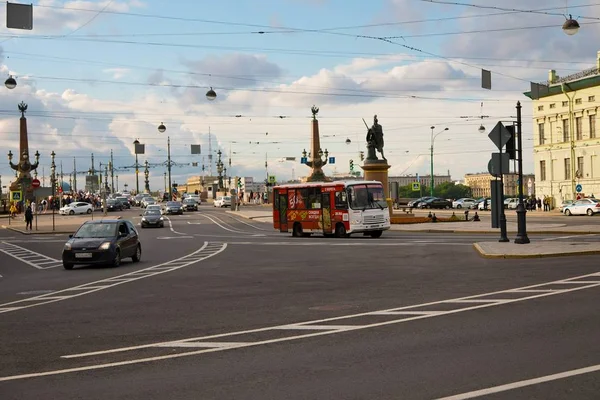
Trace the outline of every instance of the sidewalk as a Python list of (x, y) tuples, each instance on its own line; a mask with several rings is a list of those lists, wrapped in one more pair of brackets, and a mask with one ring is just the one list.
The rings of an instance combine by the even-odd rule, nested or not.
[[(514, 237), (517, 231), (517, 223), (507, 223), (507, 231), (510, 235), (511, 243), (501, 243), (496, 240), (474, 243), (474, 248), (483, 258), (530, 258), (600, 254), (600, 242), (566, 242), (558, 240), (548, 241), (536, 240), (535, 237), (530, 237), (531, 243), (527, 244), (513, 244)], [(398, 224), (392, 225), (390, 230), (407, 232), (448, 233), (494, 233), (499, 235), (499, 229), (491, 229), (489, 221), (477, 222), (466, 222), (427, 223), (417, 224)], [(560, 223), (548, 224), (534, 222), (526, 224), (528, 233), (545, 234), (572, 234), (576, 235), (589, 234), (600, 234), (600, 226), (591, 224), (585, 225), (568, 226)], [(266, 210), (243, 209), (239, 211), (227, 211), (230, 213), (245, 218), (261, 222), (272, 223), (272, 215)]]
[(28, 235), (33, 234), (72, 234), (86, 221), (90, 220), (113, 219), (120, 219), (121, 215), (109, 213), (105, 218), (101, 212), (97, 212), (89, 215), (73, 215), (73, 216), (54, 214), (54, 229), (53, 231), (52, 213), (40, 214), (37, 215), (37, 225), (36, 222), (36, 216), (34, 216), (33, 225), (33, 231), (25, 230), (25, 223), (23, 213), (12, 219), (4, 218), (0, 220), (1, 228)]

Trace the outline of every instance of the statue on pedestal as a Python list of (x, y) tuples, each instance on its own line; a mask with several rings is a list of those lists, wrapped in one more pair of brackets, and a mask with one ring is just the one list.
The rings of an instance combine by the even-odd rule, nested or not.
[(367, 146), (367, 161), (377, 161), (378, 159), (375, 150), (382, 154), (382, 161), (387, 161), (384, 155), (383, 149), (384, 145), (383, 132), (382, 126), (378, 122), (377, 115), (375, 115), (373, 125), (369, 128), (365, 121), (368, 130), (366, 138)]

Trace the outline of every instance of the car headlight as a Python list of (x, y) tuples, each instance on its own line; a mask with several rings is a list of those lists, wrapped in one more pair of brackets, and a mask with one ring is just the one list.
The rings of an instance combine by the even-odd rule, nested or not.
[(146, 218), (144, 217), (140, 220), (143, 222), (147, 222)]
[(161, 221), (164, 221), (164, 218), (162, 217), (161, 216), (159, 220)]
[(103, 243), (99, 246), (100, 251), (101, 250), (109, 250), (111, 245), (111, 242), (105, 242)]
[(64, 250), (71, 250), (72, 248), (72, 247), (71, 243), (66, 243), (64, 246)]

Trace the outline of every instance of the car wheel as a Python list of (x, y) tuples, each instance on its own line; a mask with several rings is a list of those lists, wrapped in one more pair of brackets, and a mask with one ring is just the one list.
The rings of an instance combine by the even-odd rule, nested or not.
[(301, 237), (303, 236), (303, 232), (302, 225), (298, 222), (296, 222), (293, 227), (292, 236), (295, 237)]
[(75, 214), (74, 210), (70, 210), (69, 213), (69, 215), (74, 215)]
[(87, 209), (86, 213), (89, 214), (93, 213), (92, 212), (92, 209)]
[(135, 254), (132, 257), (132, 261), (135, 262), (139, 262), (141, 258), (141, 247), (138, 243)]
[(345, 228), (343, 224), (339, 223), (336, 225), (335, 232), (335, 236), (338, 238), (343, 238), (347, 237), (347, 233)]
[(571, 211), (568, 209), (564, 211), (565, 215), (570, 216), (572, 215)]
[(374, 231), (369, 233), (372, 238), (378, 238), (382, 236), (383, 231), (379, 230), (378, 231)]
[(462, 207), (459, 203), (456, 208), (459, 209), (463, 208)]
[(121, 256), (120, 251), (121, 250), (117, 249), (115, 255), (115, 257), (112, 263), (112, 266), (115, 267), (115, 268), (120, 266), (121, 262)]
[(448, 205), (446, 205), (445, 208), (447, 209), (452, 208)]
[(74, 266), (73, 264), (63, 262), (63, 266), (65, 270), (72, 270)]
[(586, 212), (587, 215), (589, 216), (593, 216), (594, 213), (592, 209), (588, 209)]

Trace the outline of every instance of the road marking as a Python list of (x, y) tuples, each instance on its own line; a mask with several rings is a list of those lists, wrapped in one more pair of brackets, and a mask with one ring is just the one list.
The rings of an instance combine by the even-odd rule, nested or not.
[[(600, 276), (600, 272), (585, 275), (517, 288), (445, 300), (376, 311), (276, 326), (178, 340), (91, 352), (78, 354), (67, 355), (60, 357), (67, 359), (103, 355), (149, 348), (182, 347), (184, 343), (202, 343), (197, 345), (191, 345), (191, 348), (202, 347), (204, 349), (145, 358), (132, 359), (118, 362), (89, 365), (80, 367), (17, 375), (0, 377), (0, 381), (8, 381), (94, 370), (123, 366), (191, 356), (207, 353), (269, 344), (353, 331), (378, 327), (453, 314), (467, 311), (513, 303), (586, 289), (599, 286), (600, 284), (585, 285), (574, 287), (566, 286), (565, 290), (532, 294), (525, 292), (528, 296), (516, 299), (504, 300), (493, 303), (479, 304), (470, 307), (439, 311), (428, 311), (431, 313), (363, 325), (357, 324), (342, 325), (343, 330), (334, 325), (331, 330), (322, 330), (323, 326), (332, 321), (348, 320), (377, 315), (382, 312), (407, 311), (438, 305), (448, 305), (458, 300), (473, 299), (509, 292), (513, 293), (532, 288), (536, 288), (554, 284), (558, 282), (571, 281), (592, 276)], [(279, 330), (297, 331), (299, 326), (306, 326), (307, 333), (260, 341), (238, 342), (231, 346), (217, 346), (224, 341), (210, 341), (211, 339), (238, 336), (260, 332)], [(312, 323), (314, 329), (310, 329)]]
[(178, 239), (191, 239), (194, 237), (192, 236), (187, 235), (183, 236), (174, 236), (176, 237), (169, 236), (161, 236), (155, 238), (161, 240)]
[(193, 222), (187, 221), (186, 220), (187, 224), (192, 225), (200, 225), (203, 223), (199, 222)]
[[(217, 255), (226, 249), (227, 243), (218, 243), (204, 242), (203, 246), (199, 249), (185, 256), (160, 264), (133, 272), (88, 283), (21, 300), (0, 304), (0, 313), (8, 312), (55, 302), (81, 296), (122, 284), (173, 271), (196, 263)], [(18, 307), (11, 307), (17, 304), (21, 305)]]
[[(233, 233), (238, 233), (246, 235), (249, 233), (247, 232), (235, 229), (230, 229), (218, 222), (216, 217), (209, 216), (205, 214), (200, 215), (208, 219), (223, 229)], [(218, 220), (221, 222), (226, 225), (229, 225), (222, 220)]]
[(564, 236), (548, 238), (541, 239), (544, 241), (551, 241), (558, 240), (575, 238), (579, 238), (589, 236), (598, 236), (598, 234), (582, 234), (580, 235), (576, 235)]
[(600, 371), (600, 364), (591, 366), (540, 377), (526, 380), (519, 381), (474, 391), (441, 398), (436, 399), (438, 400), (462, 400), (474, 398), (521, 388), (571, 377), (591, 373)]
[(229, 217), (243, 224), (251, 227), (258, 230), (265, 231), (269, 231), (273, 229), (267, 229), (260, 227), (256, 226), (241, 219), (237, 217), (234, 217), (235, 214), (231, 215), (232, 214), (228, 214)]
[(37, 269), (48, 269), (62, 266), (62, 261), (44, 255), (28, 249), (3, 241), (0, 244), (0, 251), (12, 257)]
[[(379, 241), (367, 238), (362, 241), (358, 239), (349, 242), (339, 242), (334, 239), (330, 241), (323, 242), (309, 241), (302, 241), (302, 239), (296, 239), (288, 241), (274, 242), (269, 242), (257, 241), (253, 242), (249, 241), (245, 242), (228, 242), (229, 245), (250, 245), (254, 246), (258, 245), (269, 246), (325, 246), (329, 247), (332, 246), (394, 246), (425, 247), (429, 245), (424, 243), (403, 242)], [(463, 246), (473, 246), (469, 243), (436, 243), (436, 245)]]
[(167, 219), (167, 220), (169, 224), (169, 228), (173, 233), (181, 235), (187, 235), (184, 233), (182, 233), (174, 230), (173, 225), (171, 220), (168, 216), (164, 215), (163, 214), (163, 218)]

